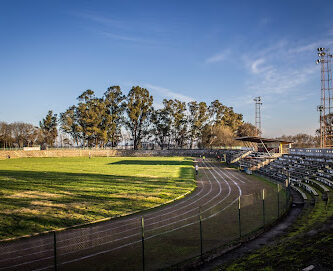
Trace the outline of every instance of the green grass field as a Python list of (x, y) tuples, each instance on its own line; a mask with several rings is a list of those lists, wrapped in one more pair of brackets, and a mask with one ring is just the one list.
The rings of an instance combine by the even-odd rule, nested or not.
[(140, 158), (136, 157), (130, 158), (119, 157), (115, 158), (93, 158), (82, 157), (78, 158), (33, 158), (11, 159), (0, 161), (0, 239), (20, 236), (89, 222), (109, 217), (124, 215), (160, 205), (178, 197), (194, 189), (196, 185), (194, 178), (193, 160), (189, 158), (175, 157), (150, 157)]

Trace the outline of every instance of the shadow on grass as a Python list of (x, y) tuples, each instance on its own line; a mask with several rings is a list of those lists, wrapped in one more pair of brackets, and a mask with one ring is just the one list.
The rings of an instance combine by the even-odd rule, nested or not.
[(186, 158), (182, 161), (172, 160), (138, 160), (122, 160), (110, 163), (108, 164), (111, 165), (154, 165), (168, 165), (166, 166), (179, 165), (188, 166), (193, 165), (193, 163), (192, 159)]
[[(0, 211), (0, 239), (66, 226), (71, 226), (85, 222), (110, 216), (110, 213), (126, 213), (145, 209), (152, 204), (156, 204), (149, 197), (165, 200), (169, 200), (182, 194), (192, 187), (194, 180), (193, 167), (181, 167), (177, 178), (163, 177), (158, 178), (95, 174), (77, 173), (0, 170), (0, 208), (4, 211)], [(45, 202), (50, 205), (45, 206)]]
[[(69, 186), (72, 190), (74, 184), (76, 189), (81, 185), (84, 187), (94, 185), (95, 188), (99, 188), (98, 185), (112, 185), (123, 184), (127, 185), (132, 184), (138, 184), (142, 185), (146, 184), (156, 186), (168, 184), (181, 179), (183, 180), (195, 177), (194, 176), (192, 168), (179, 168), (179, 176), (174, 178), (166, 177), (153, 177), (131, 176), (111, 175), (105, 174), (83, 173), (53, 172), (24, 171), (4, 170), (0, 170), (0, 193), (3, 189), (26, 190), (33, 190), (34, 186), (40, 187), (42, 184), (45, 188), (49, 187), (60, 188), (66, 188), (65, 186)], [(4, 180), (3, 178), (8, 178), (8, 180)], [(64, 187), (60, 186), (65, 185)]]

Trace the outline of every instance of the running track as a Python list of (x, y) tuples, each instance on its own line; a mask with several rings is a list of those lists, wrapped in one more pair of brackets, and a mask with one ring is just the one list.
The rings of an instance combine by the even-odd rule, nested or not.
[[(213, 217), (228, 208), (237, 201), (240, 195), (250, 194), (259, 190), (260, 184), (234, 170), (220, 167), (215, 162), (208, 161), (199, 163), (199, 173), (198, 187), (195, 192), (183, 199), (171, 204), (144, 214), (145, 232), (145, 241), (161, 234), (177, 230), (198, 222), (198, 207), (206, 218)], [(86, 263), (92, 264), (98, 268), (100, 258), (109, 254), (115, 253), (119, 250), (135, 245), (141, 245), (141, 214), (131, 216), (96, 224), (85, 228), (68, 230), (57, 233), (56, 241), (57, 247), (58, 270), (81, 270), (87, 268)], [(54, 234), (48, 234), (9, 243), (0, 243), (0, 271), (25, 270), (54, 270)], [(217, 213), (217, 206), (222, 206)]]

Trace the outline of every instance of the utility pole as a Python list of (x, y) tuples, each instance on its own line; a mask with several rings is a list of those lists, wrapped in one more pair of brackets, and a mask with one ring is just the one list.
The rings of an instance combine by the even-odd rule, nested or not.
[(319, 58), (316, 60), (316, 64), (321, 64), (321, 102), (317, 109), (320, 113), (320, 148), (333, 148), (333, 107), (332, 74), (331, 63), (332, 55), (329, 48), (317, 48), (317, 53)]
[(255, 105), (255, 124), (257, 132), (256, 136), (261, 136), (262, 133), (261, 128), (261, 104), (262, 106), (261, 97), (259, 96), (255, 98), (254, 97)]

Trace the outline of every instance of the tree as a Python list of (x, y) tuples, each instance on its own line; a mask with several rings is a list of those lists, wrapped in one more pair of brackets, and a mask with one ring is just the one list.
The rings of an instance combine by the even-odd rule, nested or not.
[(250, 123), (246, 122), (242, 124), (238, 127), (237, 134), (237, 136), (241, 137), (248, 136), (257, 136), (257, 128), (253, 125)]
[(151, 131), (154, 136), (156, 141), (159, 146), (160, 146), (162, 150), (167, 143), (167, 139), (170, 137), (171, 129), (171, 119), (170, 112), (166, 106), (163, 109), (155, 110), (152, 113), (151, 121), (152, 125), (152, 129)]
[(230, 127), (231, 130), (235, 133), (236, 133), (237, 129), (242, 125), (243, 121), (243, 115), (241, 114), (235, 113), (232, 107), (226, 107), (222, 119), (222, 125)]
[(133, 147), (136, 151), (138, 149), (144, 136), (146, 135), (148, 131), (149, 121), (153, 108), (152, 109), (153, 97), (149, 95), (149, 91), (146, 89), (138, 86), (134, 86), (129, 92), (126, 98), (126, 102), (125, 104), (126, 108), (127, 118), (124, 123), (131, 134), (133, 142)]
[(8, 148), (9, 147), (22, 147), (31, 146), (35, 144), (41, 144), (44, 142), (44, 138), (42, 135), (41, 129), (32, 125), (32, 124), (20, 122), (10, 123), (0, 122), (0, 147)]
[(123, 114), (125, 107), (124, 101), (126, 97), (123, 95), (121, 90), (119, 86), (110, 86), (104, 94), (105, 98), (104, 99), (106, 110), (104, 121), (104, 125), (107, 132), (107, 138), (110, 143), (112, 147), (116, 147), (121, 137), (121, 124), (123, 120)]
[(22, 147), (26, 146), (33, 145), (35, 141), (35, 133), (37, 128), (35, 127), (31, 124), (20, 122), (16, 122), (11, 124), (11, 132), (12, 136), (18, 147)]
[(187, 125), (188, 123), (186, 107), (186, 103), (176, 99), (174, 100), (164, 100), (167, 109), (170, 113), (172, 117), (172, 128), (173, 138), (175, 142), (178, 147), (183, 148), (186, 142), (188, 135)]
[(53, 146), (53, 145), (58, 134), (57, 127), (57, 115), (52, 113), (54, 112), (51, 109), (46, 116), (41, 122), (40, 120), (40, 127), (42, 131), (44, 139), (44, 143), (45, 143), (49, 146)]
[(188, 103), (189, 113), (189, 121), (188, 121), (190, 128), (189, 136), (190, 138), (190, 148), (192, 149), (194, 141), (200, 139), (202, 134), (203, 129), (209, 117), (208, 107), (207, 106), (205, 102), (200, 102), (199, 104), (195, 101), (193, 101)]
[(314, 136), (302, 133), (292, 136), (290, 136), (284, 135), (277, 139), (289, 141), (293, 142), (293, 147), (298, 148), (318, 148), (320, 145), (320, 138), (318, 135)]
[(60, 119), (59, 117), (60, 124), (60, 128), (66, 133), (70, 134), (77, 146), (79, 141), (80, 135), (80, 133), (82, 130), (78, 122), (77, 109), (77, 107), (73, 105), (74, 106), (69, 107), (65, 112), (60, 114)]
[(225, 107), (219, 100), (212, 101), (209, 107), (210, 119), (210, 123), (211, 125), (222, 124), (223, 117), (226, 109), (226, 105)]
[(209, 148), (216, 147), (222, 147), (235, 145), (234, 137), (234, 133), (230, 127), (219, 124), (215, 124), (217, 125), (209, 126), (211, 125), (206, 125), (202, 136), (202, 142), (203, 146), (207, 148), (208, 146)]
[(0, 122), (0, 140), (1, 146), (5, 148), (10, 147), (11, 147), (13, 142), (12, 133), (11, 125), (5, 122)]
[(203, 127), (201, 135), (201, 139), (199, 143), (200, 146), (205, 147), (212, 147), (213, 142), (216, 136), (213, 131), (213, 128), (218, 125), (223, 125), (223, 118), (226, 107), (218, 100), (214, 100), (210, 105), (208, 108), (208, 115), (207, 124)]
[(212, 145), (217, 147), (221, 146), (225, 147), (226, 146), (231, 146), (235, 144), (234, 138), (234, 134), (231, 127), (230, 127), (223, 125), (217, 125), (213, 127), (213, 132), (215, 136)]
[(80, 101), (77, 107), (77, 111), (78, 123), (80, 125), (82, 134), (82, 138), (87, 145), (90, 146), (104, 145), (107, 139), (107, 131), (103, 123), (106, 110), (106, 105), (103, 99), (95, 97), (94, 91), (88, 89), (79, 96), (78, 99)]

